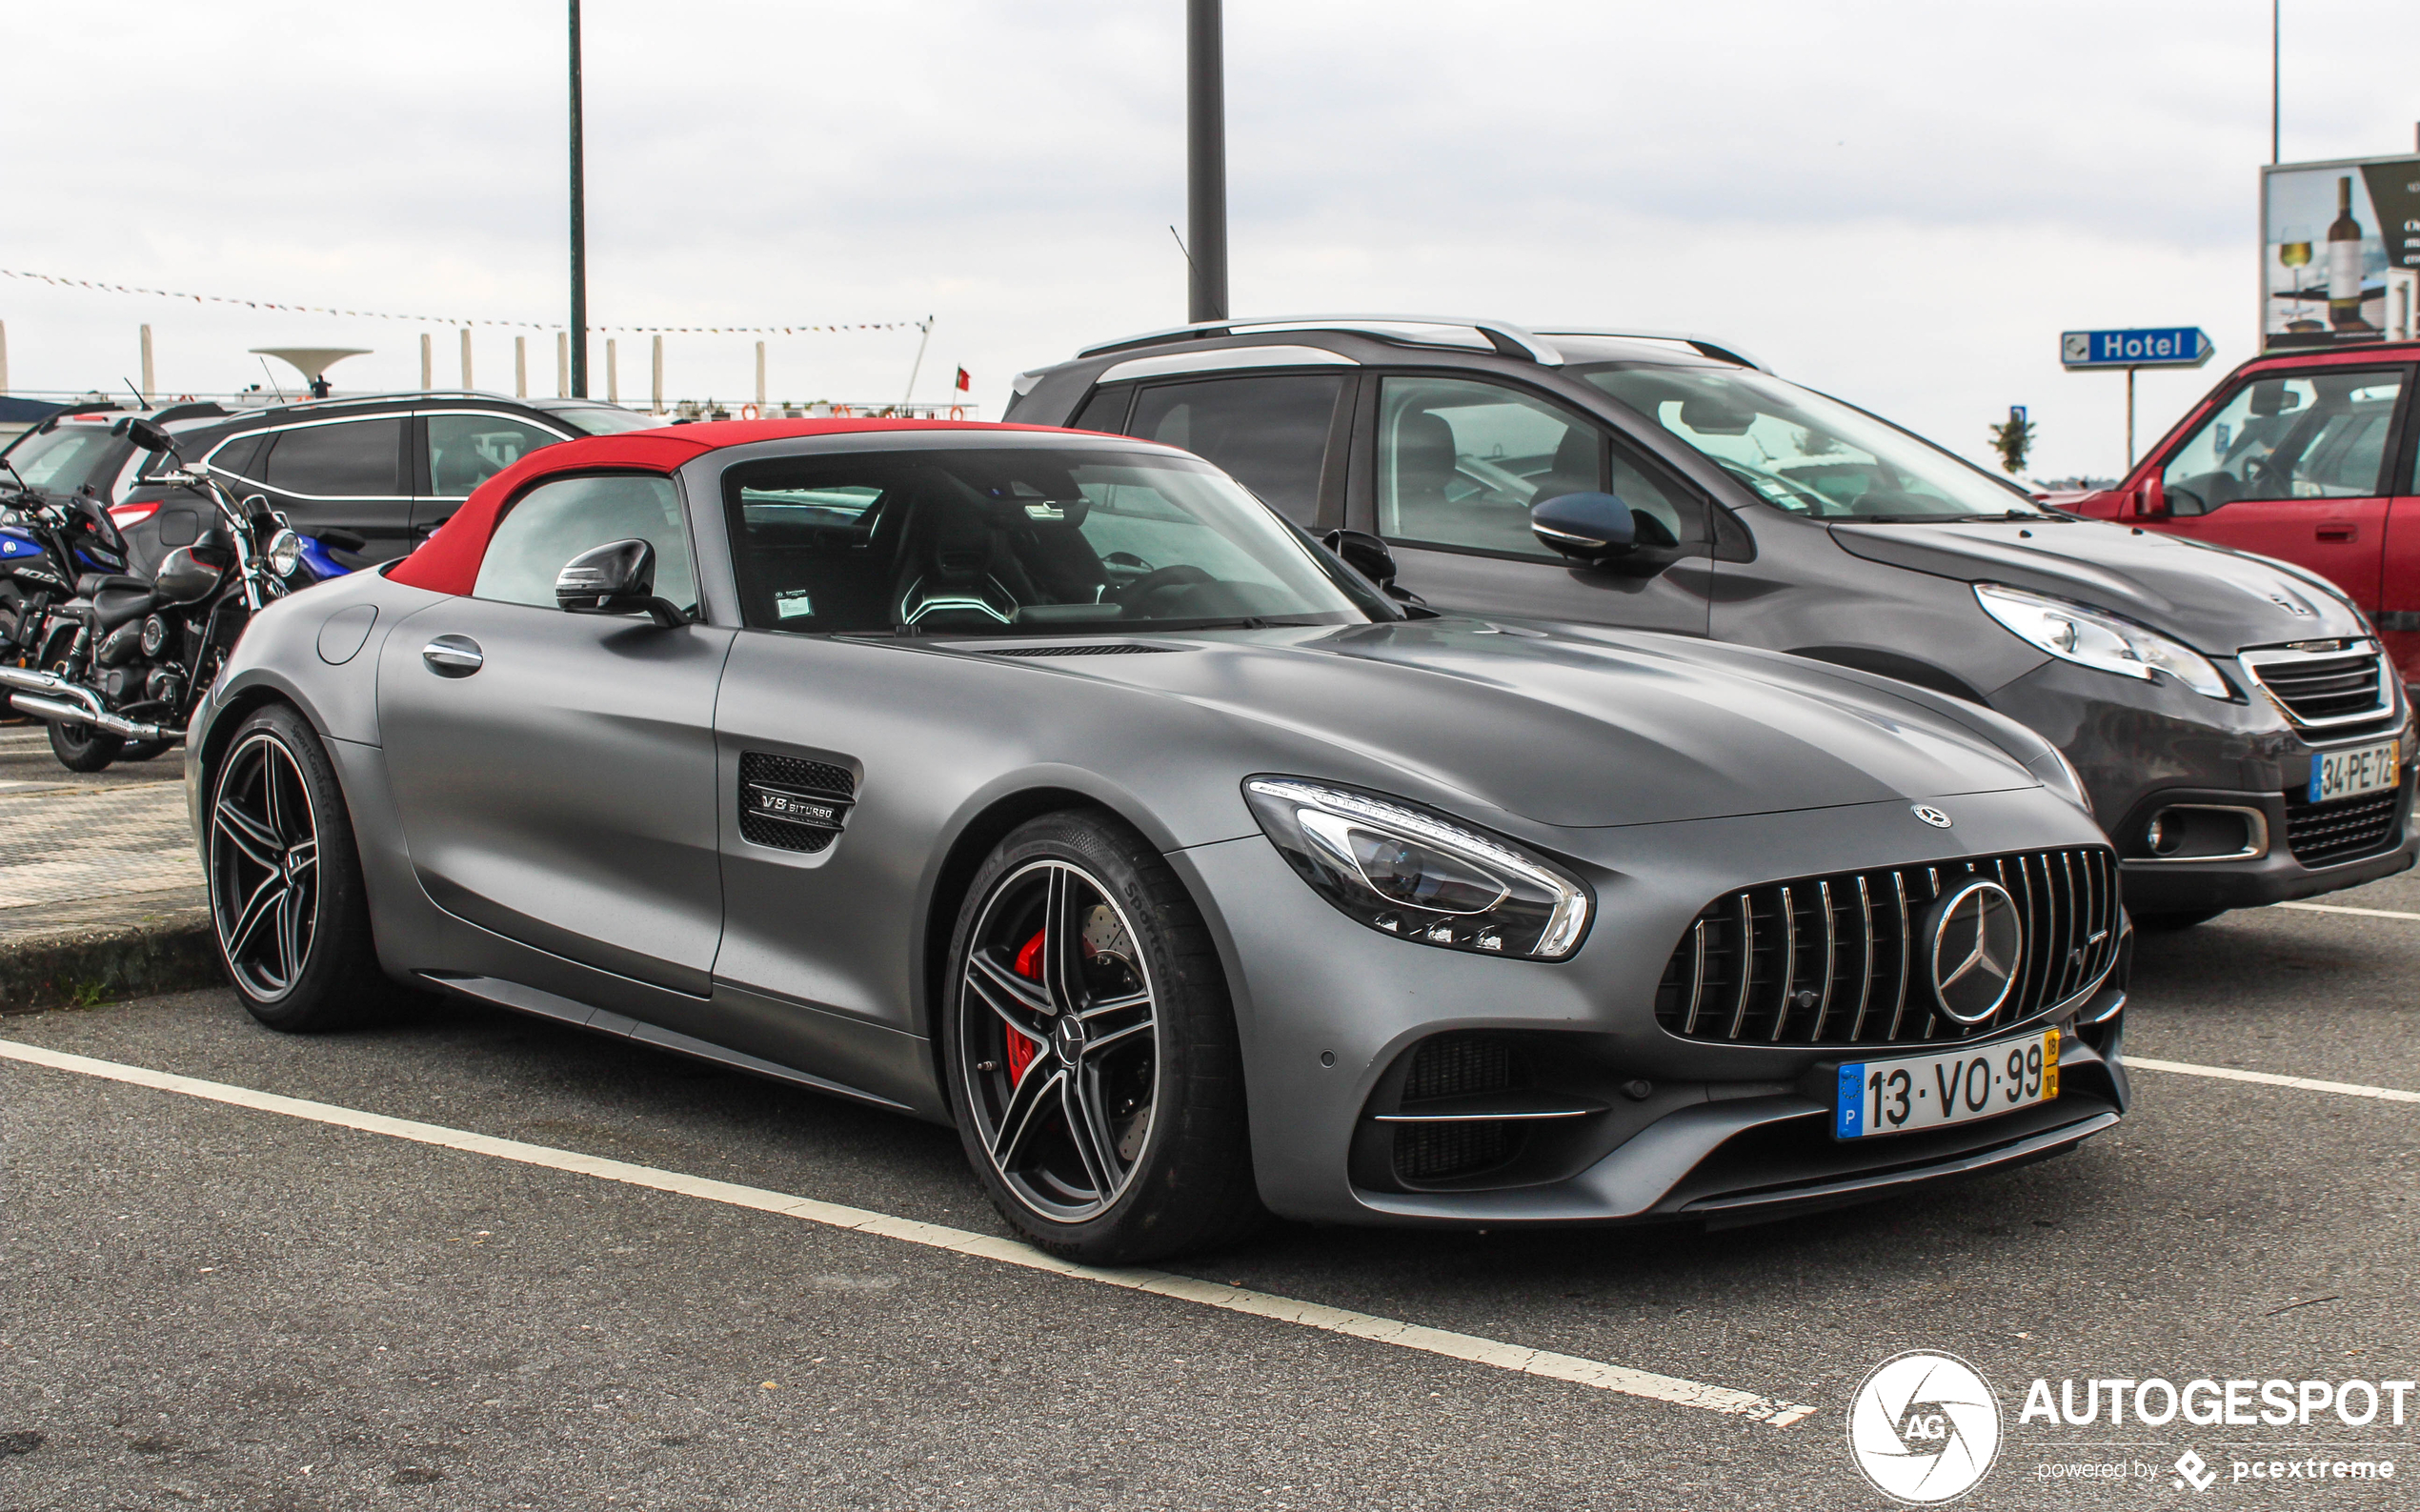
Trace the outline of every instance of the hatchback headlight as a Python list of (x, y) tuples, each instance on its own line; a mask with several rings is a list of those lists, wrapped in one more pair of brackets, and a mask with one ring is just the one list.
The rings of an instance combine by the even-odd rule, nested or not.
[(1364, 794), (1286, 777), (1256, 776), (1244, 782), (1244, 795), (1262, 829), (1301, 877), (1332, 905), (1367, 927), (1435, 947), (1550, 960), (1566, 958), (1578, 948), (1588, 924), (1591, 898), (1584, 884), (1527, 849), (1431, 813)]
[(303, 546), (299, 535), (292, 529), (281, 529), (272, 535), (266, 549), (266, 561), (272, 574), (280, 578), (292, 578), (302, 562)]
[(1978, 583), (1973, 589), (1981, 607), (1998, 622), (2027, 642), (2051, 655), (2075, 663), (2148, 681), (2163, 672), (2191, 690), (2212, 699), (2231, 700), (2235, 694), (2209, 660), (2179, 641), (2117, 615), (2079, 603), (1989, 583)]

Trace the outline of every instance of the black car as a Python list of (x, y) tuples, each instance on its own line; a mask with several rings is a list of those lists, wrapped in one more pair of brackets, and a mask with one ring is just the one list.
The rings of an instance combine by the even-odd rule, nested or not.
[[(474, 392), (411, 392), (231, 410), (212, 403), (190, 403), (139, 412), (171, 431), (181, 454), (212, 469), (242, 495), (262, 494), (304, 534), (359, 537), (361, 551), (334, 553), (344, 565), (358, 566), (404, 555), (460, 505), (477, 484), (534, 450), (579, 435), (620, 433), (661, 425), (661, 418), (595, 400), (516, 397)], [(148, 476), (167, 464), (134, 448), (121, 433), (128, 411), (101, 408), (61, 414), (21, 436), (4, 454), (32, 487), (52, 494), (83, 493), (110, 504), (139, 568), (184, 532), (186, 512), (198, 531), (202, 509), (180, 510)]]
[(1703, 337), (1525, 329), (1495, 321), (1346, 316), (1200, 324), (1113, 342), (1018, 378), (1006, 420), (1123, 433), (1182, 446), (1221, 466), (1300, 524), (1336, 536), (1340, 549), (1443, 611), (1682, 633), (1820, 659), (1918, 684), (1998, 710), (2035, 727), (2072, 760), (2124, 861), (2126, 900), (2147, 925), (2188, 925), (2219, 911), (2348, 888), (2410, 867), (2414, 730), (2404, 689), (2362, 614), (2329, 582), (2291, 565), (2045, 510), (2019, 490), (1886, 420), (1778, 377), (1734, 346)]

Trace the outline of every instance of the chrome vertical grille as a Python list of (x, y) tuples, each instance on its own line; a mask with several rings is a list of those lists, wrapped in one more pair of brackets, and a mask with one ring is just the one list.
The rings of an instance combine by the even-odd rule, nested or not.
[[(2120, 919), (2117, 862), (2107, 847), (2076, 847), (1768, 883), (1722, 897), (1702, 910), (1668, 962), (1656, 997), (1658, 1020), (1670, 1032), (1696, 1040), (1774, 1045), (1876, 1044), (1962, 1040), (1988, 1034), (2075, 995), (2099, 978), (2115, 958)], [(1926, 967), (1925, 921), (1934, 899), (1976, 875), (1999, 882), (2014, 899), (2024, 927), (2024, 946), (2008, 997), (1992, 1018), (1965, 1027), (1939, 1014)]]

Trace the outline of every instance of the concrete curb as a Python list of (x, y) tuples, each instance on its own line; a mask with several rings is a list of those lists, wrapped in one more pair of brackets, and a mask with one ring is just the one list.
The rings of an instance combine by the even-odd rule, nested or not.
[(135, 922), (99, 925), (13, 940), (0, 946), (0, 1015), (14, 1015), (70, 1006), (79, 1006), (222, 984), (226, 978), (205, 910), (187, 908), (164, 912)]

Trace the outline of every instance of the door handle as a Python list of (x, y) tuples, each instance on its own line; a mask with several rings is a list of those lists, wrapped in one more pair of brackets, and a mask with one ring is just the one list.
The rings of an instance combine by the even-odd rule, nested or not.
[(446, 635), (433, 639), (422, 651), (423, 661), (437, 675), (456, 678), (474, 675), (483, 666), (483, 652), (475, 641), (465, 635)]
[(2315, 538), (2320, 541), (2332, 542), (2352, 542), (2358, 539), (2358, 526), (2352, 523), (2331, 523), (2315, 526)]

